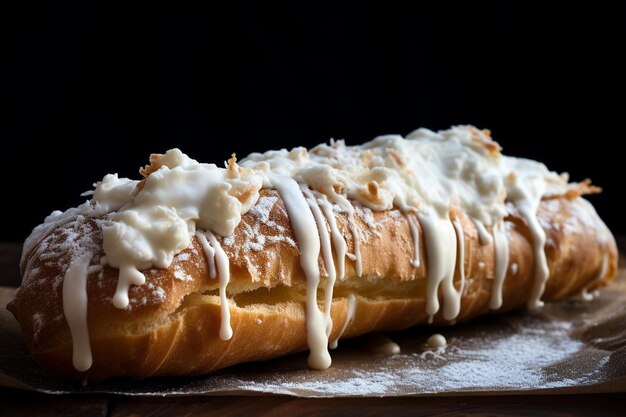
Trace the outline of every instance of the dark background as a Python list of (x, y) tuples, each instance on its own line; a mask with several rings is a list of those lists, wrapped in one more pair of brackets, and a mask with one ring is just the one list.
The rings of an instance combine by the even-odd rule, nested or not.
[[(345, 138), (349, 144), (358, 144), (382, 133), (407, 133), (420, 126), (438, 130), (458, 123), (490, 128), (506, 153), (543, 160), (551, 169), (570, 172), (573, 180), (590, 177), (606, 191), (591, 199), (614, 232), (626, 233), (626, 223), (621, 203), (625, 160), (617, 149), (625, 137), (625, 86), (626, 16), (623, 4), (570, 5), (552, 10), (524, 3), (479, 5), (402, 6), (282, 6), (278, 8), (237, 4), (228, 10), (172, 9), (114, 10), (98, 7), (48, 5), (44, 8), (3, 13), (2, 98), (6, 105), (2, 126), (3, 193), (0, 241), (20, 241), (53, 209), (65, 209), (83, 201), (79, 194), (109, 171), (137, 178), (137, 168), (147, 162), (148, 154), (178, 147), (196, 159), (218, 163), (234, 152), (242, 156), (254, 150), (315, 144), (333, 138)], [(35, 182), (25, 176), (35, 171)]]

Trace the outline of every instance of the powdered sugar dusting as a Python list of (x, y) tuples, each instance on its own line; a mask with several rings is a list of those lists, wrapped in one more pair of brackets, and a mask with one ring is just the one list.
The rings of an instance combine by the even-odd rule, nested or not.
[(278, 196), (261, 196), (257, 202), (257, 204), (250, 209), (249, 214), (263, 224), (273, 228), (280, 232), (284, 231), (284, 228), (276, 223), (270, 219), (270, 214), (274, 206), (278, 200)]
[(153, 296), (157, 299), (161, 301), (164, 301), (166, 295), (164, 289), (160, 287), (156, 287), (153, 291)]
[[(44, 238), (39, 245), (34, 248), (35, 253), (30, 259), (32, 260), (36, 259), (48, 267), (57, 267), (64, 273), (68, 262), (67, 253), (78, 255), (84, 252), (89, 251), (96, 253), (100, 253), (100, 243), (95, 241), (95, 233), (99, 232), (99, 226), (103, 220), (79, 214), (70, 219), (66, 219), (65, 223), (65, 227), (59, 227)], [(26, 280), (35, 278), (38, 274), (38, 268), (26, 268), (30, 271), (27, 275)], [(99, 257), (93, 259), (92, 264), (98, 265), (99, 261)], [(95, 221), (96, 227), (89, 223)]]
[[(166, 293), (164, 289), (160, 286), (152, 282), (148, 281), (145, 285), (149, 290), (142, 296), (137, 295), (134, 288), (130, 290), (129, 299), (129, 305), (125, 308), (130, 311), (134, 308), (138, 306), (152, 305), (159, 304), (163, 303), (166, 299)], [(110, 298), (106, 302), (113, 302)]]
[[(64, 212), (58, 211), (52, 212), (45, 220), (45, 222), (35, 227), (24, 243), (20, 264), (23, 271), (24, 270), (28, 259), (37, 245), (39, 256), (46, 253), (45, 249), (48, 245), (41, 242), (48, 239), (53, 232), (65, 224), (80, 220), (84, 221), (85, 217), (98, 217), (103, 215), (107, 212), (106, 208), (97, 204), (93, 205), (86, 201), (85, 203), (75, 208), (70, 208)], [(71, 245), (73, 242), (65, 242)], [(78, 243), (74, 242), (75, 246)]]
[(389, 357), (380, 355), (371, 357), (371, 369), (354, 368), (349, 361), (343, 362), (340, 351), (331, 373), (327, 372), (320, 376), (310, 372), (280, 377), (261, 382), (248, 383), (244, 380), (239, 380), (239, 388), (245, 391), (270, 392), (312, 397), (325, 396), (342, 396), (405, 395), (409, 393), (426, 393), (554, 388), (583, 384), (589, 381), (593, 373), (585, 372), (563, 379), (549, 369), (585, 348), (582, 342), (570, 336), (572, 325), (568, 322), (551, 321), (529, 316), (515, 318), (510, 328), (495, 327), (472, 333), (470, 337), (463, 335), (451, 337), (447, 348), (433, 354), (421, 344), (415, 343), (414, 338), (405, 345), (400, 341), (403, 354)]
[(370, 208), (363, 206), (359, 204), (354, 204), (355, 213), (357, 217), (363, 221), (368, 227), (361, 230), (361, 239), (366, 242), (373, 236), (381, 237), (380, 229), (382, 228), (382, 224), (376, 221), (373, 214), (372, 210)]
[[(61, 291), (65, 273), (72, 259), (86, 252), (96, 254), (91, 261), (92, 265), (87, 269), (90, 275), (101, 271), (100, 258), (101, 243), (97, 238), (103, 219), (95, 217), (101, 213), (100, 208), (83, 205), (76, 209), (69, 210), (65, 213), (57, 214), (53, 217), (56, 230), (46, 230), (42, 229), (37, 232), (39, 243), (31, 248), (25, 246), (23, 259), (26, 264), (22, 285), (47, 286), (52, 279), (52, 291), (56, 293)], [(44, 277), (41, 276), (41, 268), (36, 266), (36, 262), (41, 263), (43, 267), (48, 268)], [(50, 276), (53, 270), (55, 275)], [(27, 254), (30, 250), (33, 253)]]
[(173, 274), (176, 279), (183, 281), (193, 281), (193, 277), (185, 272), (178, 263), (177, 265), (174, 266), (174, 270)]
[[(274, 195), (268, 196), (261, 196), (256, 205), (252, 207), (248, 213), (253, 221), (240, 224), (244, 234), (245, 240), (242, 248), (246, 251), (260, 252), (266, 249), (266, 243), (274, 243), (283, 242), (295, 248), (298, 248), (294, 240), (284, 234), (286, 231), (284, 227), (270, 218), (270, 214), (279, 198)], [(234, 244), (234, 239), (232, 235), (223, 239), (223, 246), (230, 246)], [(266, 234), (261, 230), (262, 226), (269, 227), (276, 235), (271, 235)]]

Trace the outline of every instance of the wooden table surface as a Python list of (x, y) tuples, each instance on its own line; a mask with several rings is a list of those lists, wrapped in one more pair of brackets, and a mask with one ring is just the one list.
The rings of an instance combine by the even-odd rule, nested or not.
[[(600, 394), (492, 396), (365, 398), (305, 399), (286, 397), (251, 396), (243, 397), (193, 397), (161, 398), (147, 397), (141, 398), (107, 395), (46, 395), (4, 388), (0, 388), (0, 416), (86, 416), (101, 417), (144, 416), (201, 416), (218, 415), (222, 417), (233, 416), (278, 416), (305, 415), (329, 417), (334, 416), (370, 416), (391, 415), (395, 417), (410, 416), (510, 416), (514, 415), (549, 416), (626, 416), (626, 393)], [(19, 244), (0, 244), (0, 286), (17, 286), (19, 282), (18, 268), (20, 249)]]

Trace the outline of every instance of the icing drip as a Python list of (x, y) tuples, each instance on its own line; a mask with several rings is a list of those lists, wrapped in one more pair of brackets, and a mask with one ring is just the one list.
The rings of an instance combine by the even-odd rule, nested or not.
[[(232, 234), (244, 215), (256, 204), (261, 188), (276, 188), (282, 196), (301, 251), (300, 262), (307, 278), (307, 337), (310, 350), (309, 365), (320, 370), (329, 366), (328, 337), (331, 328), (330, 311), (334, 281), (345, 279), (345, 257), (354, 258), (356, 275), (362, 276), (361, 238), (351, 199), (373, 210), (382, 211), (395, 207), (407, 214), (414, 247), (413, 267), (420, 267), (420, 228), (423, 235), (427, 260), (427, 311), (430, 323), (439, 309), (438, 292), (442, 293), (443, 317), (452, 321), (458, 314), (465, 280), (463, 231), (458, 221), (449, 219), (451, 209), (461, 210), (473, 219), (482, 245), (495, 243), (496, 269), (491, 308), (501, 305), (501, 293), (508, 262), (508, 243), (501, 223), (506, 212), (505, 201), (513, 202), (527, 223), (531, 233), (535, 260), (534, 283), (529, 308), (539, 308), (549, 271), (544, 249), (546, 236), (537, 219), (536, 214), (541, 198), (566, 195), (570, 188), (566, 176), (559, 176), (537, 162), (503, 156), (487, 132), (466, 125), (439, 132), (419, 129), (404, 138), (398, 135), (385, 135), (359, 146), (346, 146), (343, 140), (320, 145), (310, 150), (298, 148), (249, 155), (239, 166), (233, 156), (223, 169), (213, 164), (201, 164), (175, 149), (153, 157), (143, 172), (146, 178), (142, 183), (108, 174), (96, 185), (90, 202), (64, 213), (55, 212), (36, 228), (25, 243), (22, 266), (35, 245), (56, 227), (78, 215), (101, 218), (104, 255), (100, 263), (119, 269), (117, 287), (112, 300), (116, 308), (128, 308), (130, 286), (144, 284), (146, 279), (140, 271), (149, 268), (168, 268), (177, 254), (188, 248), (194, 235), (198, 236), (207, 257), (211, 278), (219, 276), (222, 317), (220, 336), (225, 341), (232, 336), (226, 287), (229, 280), (229, 261), (212, 232), (226, 237)], [(354, 257), (347, 253), (347, 241), (337, 228), (333, 203), (347, 214), (347, 225), (353, 238)], [(318, 308), (317, 297), (320, 274), (318, 260), (321, 251), (328, 275), (323, 312)], [(77, 276), (82, 257), (65, 273), (71, 285), (81, 286)], [(318, 197), (305, 198), (299, 186), (322, 193)], [(457, 259), (461, 281), (459, 291), (453, 286)], [(82, 291), (67, 290), (67, 297), (81, 298)], [(207, 230), (207, 234), (196, 234), (196, 228)], [(493, 227), (493, 238), (487, 231), (487, 226)]]
[(230, 266), (228, 258), (221, 246), (213, 234), (209, 231), (206, 232), (209, 242), (215, 251), (215, 259), (219, 276), (219, 291), (221, 307), (221, 316), (220, 339), (225, 340), (231, 340), (233, 333), (230, 322), (230, 311), (226, 292), (226, 288), (230, 279)]
[(211, 278), (213, 279), (216, 278), (215, 253), (215, 250), (211, 246), (208, 241), (204, 234), (197, 231), (196, 236), (200, 242), (206, 257), (209, 268), (210, 279)]
[(452, 221), (456, 234), (458, 245), (458, 268), (460, 280), (460, 286), (459, 293), (461, 297), (465, 286), (465, 237), (463, 229), (461, 222), (458, 218), (454, 218)]
[(102, 265), (91, 265), (88, 269), (87, 273), (89, 274), (97, 272), (101, 272), (103, 268)]
[(492, 237), (489, 233), (485, 227), (485, 225), (481, 222), (475, 219), (473, 219), (473, 223), (474, 223), (478, 233), (481, 245), (485, 246), (492, 243), (493, 241)]
[(334, 285), (336, 280), (336, 271), (333, 258), (330, 236), (322, 212), (317, 204), (313, 195), (310, 190), (304, 189), (304, 192), (307, 197), (307, 202), (316, 221), (319, 235), (324, 263), (328, 276), (325, 287), (324, 312), (324, 318), (326, 325), (326, 337), (328, 338), (332, 330), (333, 322), (332, 324), (331, 311)]
[(543, 306), (541, 299), (550, 274), (545, 251), (546, 235), (537, 218), (537, 213), (542, 197), (550, 194), (550, 187), (557, 179), (546, 176), (547, 170), (544, 165), (528, 160), (508, 157), (503, 159), (505, 169), (509, 171), (505, 178), (507, 198), (514, 203), (517, 209), (528, 225), (531, 236), (535, 262), (534, 281), (530, 296), (527, 305), (530, 310), (535, 310)]
[[(356, 224), (354, 207), (350, 201), (342, 195), (336, 194), (331, 194), (332, 197), (342, 210), (347, 213), (348, 226), (353, 238), (353, 242), (355, 262), (355, 271), (357, 276), (362, 276), (362, 260), (360, 246), (361, 242), (361, 238), (359, 230)], [(341, 237), (345, 245), (345, 238)]]
[(456, 262), (457, 246), (456, 234), (450, 219), (431, 210), (426, 213), (417, 213), (424, 233), (428, 263), (427, 278), (427, 295), (426, 312), (432, 322), (432, 318), (440, 309), (438, 297), (438, 293), (441, 286), (444, 303), (443, 316), (446, 320), (454, 320), (460, 311), (461, 290), (456, 291), (453, 280)]
[(112, 301), (114, 306), (119, 309), (125, 309), (129, 304), (129, 298), (128, 293), (131, 285), (143, 285), (145, 282), (145, 278), (144, 274), (137, 270), (135, 266), (131, 264), (126, 264), (119, 267), (119, 276), (116, 291)]
[(343, 325), (338, 334), (336, 338), (330, 342), (329, 347), (332, 349), (336, 349), (338, 345), (339, 340), (345, 331), (348, 325), (354, 317), (356, 310), (356, 298), (354, 294), (350, 293), (347, 298), (347, 309)]
[(516, 202), (518, 209), (528, 224), (531, 235), (535, 262), (534, 281), (529, 300), (527, 305), (530, 310), (535, 310), (542, 307), (545, 304), (541, 300), (545, 287), (547, 281), (550, 273), (544, 248), (546, 240), (546, 235), (537, 218), (536, 213), (539, 202), (532, 204), (527, 198)]
[(63, 284), (63, 308), (65, 317), (69, 326), (73, 345), (73, 354), (72, 359), (74, 368), (79, 371), (86, 371), (91, 368), (93, 360), (91, 351), (87, 318), (87, 308), (88, 304), (87, 289), (88, 268), (93, 255), (91, 252), (86, 252), (81, 255), (73, 259), (65, 273)]
[(350, 204), (350, 209), (348, 217), (349, 225), (353, 236), (355, 260), (355, 271), (357, 276), (362, 276), (362, 262), (360, 246), (360, 234), (355, 222), (354, 208)]
[(407, 213), (406, 215), (412, 237), (414, 244), (414, 256), (412, 262), (413, 267), (419, 268), (421, 263), (420, 260), (420, 253), (419, 246), (420, 240), (419, 227), (419, 223), (417, 219), (413, 213)]
[(503, 285), (507, 272), (509, 260), (509, 253), (508, 242), (503, 221), (499, 221), (493, 228), (493, 237), (495, 257), (495, 264), (494, 279), (490, 299), (490, 308), (497, 311), (502, 305), (502, 297)]
[(345, 259), (347, 251), (347, 245), (345, 239), (338, 229), (335, 216), (332, 205), (328, 200), (326, 196), (322, 194), (318, 200), (321, 208), (330, 226), (333, 244), (338, 263), (338, 269), (337, 276), (342, 281), (345, 277)]
[(305, 273), (307, 279), (306, 298), (306, 314), (307, 340), (310, 351), (308, 362), (309, 367), (316, 369), (326, 369), (330, 366), (332, 361), (328, 349), (328, 336), (326, 332), (326, 325), (323, 313), (319, 309), (317, 302), (317, 293), (320, 277), (318, 262), (320, 251), (320, 241), (315, 219), (306, 201), (298, 184), (291, 178), (275, 176), (272, 180), (274, 186), (281, 195), (286, 206), (288, 215), (300, 249), (300, 263)]

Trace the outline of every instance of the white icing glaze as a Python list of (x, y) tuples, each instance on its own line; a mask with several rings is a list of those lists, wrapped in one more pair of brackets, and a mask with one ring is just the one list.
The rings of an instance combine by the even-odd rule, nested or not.
[(561, 183), (567, 179), (566, 175), (561, 176), (549, 175), (550, 173), (544, 165), (534, 161), (510, 157), (502, 160), (507, 162), (503, 171), (506, 175), (507, 198), (513, 202), (528, 225), (532, 238), (533, 249), (535, 262), (534, 281), (530, 297), (527, 306), (530, 310), (535, 310), (543, 306), (541, 299), (550, 273), (545, 252), (546, 235), (537, 218), (537, 211), (542, 197), (559, 193)]
[(406, 139), (398, 135), (384, 135), (360, 146), (347, 147), (342, 141), (319, 145), (308, 152), (303, 148), (267, 152), (263, 154), (252, 154), (242, 161), (241, 165), (258, 170), (270, 170), (291, 178), (329, 196), (333, 202), (338, 197), (355, 199), (373, 210), (387, 210), (395, 206), (405, 210), (411, 207), (431, 206), (444, 213), (452, 206), (457, 206), (482, 222), (490, 225), (503, 214), (502, 205), (505, 195), (500, 166), (500, 155), (496, 144), (481, 131), (470, 127), (456, 127), (449, 130), (436, 133), (425, 129), (420, 129), (408, 135)]
[(196, 234), (200, 242), (208, 262), (209, 268), (209, 274), (212, 279), (216, 278), (219, 271), (219, 293), (220, 299), (221, 319), (219, 335), (220, 339), (225, 340), (231, 340), (233, 333), (230, 321), (230, 310), (226, 291), (230, 278), (230, 264), (228, 258), (217, 240), (211, 232), (201, 232), (197, 231)]
[(131, 285), (141, 285), (145, 283), (145, 276), (132, 265), (125, 264), (120, 266), (119, 267), (119, 274), (117, 286), (113, 299), (113, 305), (121, 310), (129, 306), (129, 297), (128, 293)]
[(279, 192), (286, 206), (292, 227), (297, 240), (300, 253), (300, 263), (305, 273), (307, 279), (306, 298), (306, 314), (307, 340), (310, 351), (308, 365), (313, 369), (327, 369), (332, 362), (328, 349), (328, 335), (326, 331), (326, 323), (324, 315), (319, 309), (317, 302), (317, 292), (320, 279), (320, 273), (318, 265), (318, 260), (320, 252), (320, 240), (317, 226), (313, 215), (307, 203), (297, 182), (290, 178), (277, 176), (272, 178), (272, 184)]
[(484, 246), (492, 243), (493, 239), (483, 224), (479, 221), (475, 219), (473, 219), (473, 223), (475, 224), (478, 234), (480, 243)]
[(449, 218), (443, 217), (432, 210), (430, 213), (418, 215), (424, 235), (428, 264), (427, 273), (426, 310), (431, 322), (433, 316), (440, 310), (438, 294), (441, 287), (444, 305), (443, 310), (443, 317), (447, 320), (452, 320), (458, 315), (460, 308), (461, 290), (456, 290), (453, 280), (456, 263), (457, 245), (456, 232)]
[[(461, 222), (458, 218), (454, 218), (452, 222), (455, 230), (458, 244), (458, 256), (457, 269), (459, 272), (460, 283), (459, 296), (462, 296), (463, 291), (465, 287), (465, 237), (463, 229)], [(460, 299), (459, 301), (459, 309), (460, 307)]]
[(65, 317), (69, 326), (73, 345), (73, 352), (72, 359), (74, 368), (79, 371), (86, 371), (91, 368), (93, 362), (88, 329), (87, 314), (88, 299), (87, 294), (87, 286), (88, 270), (93, 254), (90, 252), (86, 252), (73, 259), (65, 273), (63, 284), (63, 309)]
[(436, 334), (432, 335), (428, 338), (426, 343), (427, 347), (437, 349), (443, 348), (447, 346), (447, 341), (445, 337), (443, 335), (439, 334)]
[(93, 200), (106, 207), (120, 208), (109, 216), (109, 222), (103, 228), (103, 245), (109, 265), (120, 269), (120, 281), (114, 300), (115, 307), (124, 308), (128, 305), (127, 291), (130, 285), (141, 285), (143, 281), (139, 270), (151, 267), (165, 268), (170, 265), (175, 255), (189, 246), (196, 227), (214, 231), (224, 236), (231, 235), (241, 218), (257, 201), (262, 183), (261, 177), (248, 170), (237, 166), (233, 158), (227, 169), (218, 168), (215, 164), (201, 164), (189, 158), (174, 148), (154, 161), (159, 167), (147, 177), (141, 190), (135, 193), (127, 193), (130, 182), (108, 176), (101, 182), (96, 184)]
[(535, 310), (543, 306), (544, 303), (541, 300), (549, 274), (549, 269), (545, 252), (546, 235), (538, 221), (536, 215), (536, 208), (531, 205), (526, 199), (518, 203), (518, 208), (520, 212), (526, 220), (528, 224), (531, 233), (532, 239), (535, 263), (534, 280), (530, 298), (527, 305), (530, 310)]
[(353, 319), (355, 315), (356, 309), (356, 298), (354, 294), (350, 293), (347, 298), (347, 309), (345, 317), (344, 322), (336, 338), (330, 342), (329, 347), (332, 349), (336, 349), (338, 345), (339, 340), (345, 331), (348, 325)]
[(323, 212), (330, 226), (334, 250), (336, 254), (338, 263), (338, 268), (337, 275), (340, 280), (344, 280), (345, 276), (345, 259), (347, 252), (347, 245), (345, 239), (338, 229), (335, 216), (332, 205), (328, 200), (326, 196), (322, 194), (318, 201)]
[(215, 250), (209, 243), (205, 235), (197, 231), (196, 234), (197, 237), (200, 242), (206, 257), (209, 268), (209, 273), (211, 279), (216, 278), (215, 254)]
[[(245, 213), (256, 204), (261, 187), (277, 189), (282, 196), (301, 251), (301, 264), (307, 277), (307, 327), (311, 366), (320, 370), (330, 365), (330, 357), (327, 351), (333, 283), (336, 277), (344, 279), (347, 244), (336, 226), (333, 203), (346, 212), (353, 241), (356, 275), (362, 275), (361, 240), (355, 221), (355, 211), (349, 199), (355, 200), (373, 210), (387, 210), (395, 206), (407, 214), (414, 243), (413, 266), (419, 266), (419, 228), (421, 224), (428, 259), (427, 308), (430, 323), (439, 309), (438, 291), (443, 295), (443, 317), (451, 321), (458, 315), (464, 282), (464, 238), (459, 224), (449, 219), (452, 208), (463, 211), (473, 219), (483, 245), (492, 241), (484, 226), (494, 226), (497, 274), (501, 278), (506, 270), (506, 236), (496, 231), (505, 213), (505, 198), (514, 203), (530, 227), (536, 261), (535, 280), (529, 307), (538, 308), (549, 273), (544, 250), (545, 234), (535, 216), (541, 197), (565, 194), (568, 189), (567, 176), (559, 176), (537, 162), (501, 156), (498, 145), (483, 132), (466, 125), (440, 132), (419, 129), (404, 138), (397, 135), (380, 136), (363, 145), (348, 147), (341, 141), (320, 145), (310, 151), (300, 148), (249, 155), (238, 166), (233, 156), (225, 168), (199, 163), (175, 149), (154, 157), (144, 183), (108, 174), (96, 185), (91, 202), (63, 213), (54, 212), (26, 240), (22, 263), (38, 242), (56, 227), (79, 215), (103, 217), (103, 247), (106, 255), (101, 261), (120, 270), (113, 304), (119, 308), (127, 308), (129, 286), (142, 284), (146, 281), (140, 270), (152, 267), (167, 268), (177, 254), (189, 246), (197, 228), (207, 230), (208, 239), (202, 234), (197, 235), (208, 258), (211, 277), (219, 271), (222, 318), (220, 337), (227, 340), (231, 334), (226, 286), (229, 278), (229, 262), (212, 232), (225, 236), (231, 235)], [(317, 289), (320, 279), (318, 264), (320, 249), (329, 275), (326, 285), (324, 314), (317, 305)], [(303, 196), (300, 186), (323, 193), (313, 204)], [(457, 256), (457, 244), (461, 279), (460, 290), (455, 289), (453, 280)], [(338, 264), (335, 269), (332, 255), (331, 237)], [(492, 305), (498, 305), (497, 290)], [(329, 235), (324, 216), (330, 229)]]
[(87, 273), (89, 274), (97, 272), (101, 272), (103, 269), (102, 265), (91, 265), (88, 269)]
[(221, 310), (221, 323), (219, 337), (223, 340), (231, 340), (233, 333), (230, 322), (230, 310), (226, 291), (230, 278), (230, 265), (229, 260), (215, 236), (209, 231), (206, 232), (210, 244), (214, 250), (215, 261), (219, 275), (219, 291)]
[(492, 229), (493, 235), (495, 263), (494, 274), (494, 279), (490, 299), (490, 308), (497, 311), (502, 305), (502, 298), (503, 284), (507, 273), (509, 258), (509, 246), (503, 221), (499, 221)]
[[(104, 245), (108, 264), (121, 270), (121, 283), (116, 300), (118, 308), (127, 305), (124, 293), (130, 285), (142, 282), (136, 271), (154, 266), (161, 268), (169, 266), (175, 254), (188, 247), (196, 227), (213, 231), (224, 236), (229, 236), (240, 221), (241, 215), (256, 203), (260, 187), (273, 187), (272, 178), (279, 176), (290, 178), (321, 192), (347, 212), (349, 227), (353, 234), (357, 276), (362, 274), (361, 241), (354, 219), (354, 210), (347, 198), (354, 199), (375, 210), (385, 210), (396, 206), (404, 211), (415, 210), (422, 214), (433, 210), (446, 217), (453, 206), (463, 210), (475, 220), (483, 243), (491, 238), (484, 231), (484, 225), (493, 225), (503, 217), (505, 196), (520, 182), (524, 192), (520, 201), (538, 201), (542, 196), (563, 193), (567, 190), (567, 179), (547, 170), (544, 165), (535, 162), (501, 156), (498, 145), (474, 127), (461, 126), (436, 133), (422, 128), (403, 138), (396, 135), (381, 136), (363, 145), (348, 147), (341, 141), (315, 147), (309, 153), (304, 147), (249, 155), (238, 167), (233, 157), (225, 169), (212, 164), (200, 164), (175, 149), (153, 159), (152, 171), (139, 191), (137, 182), (108, 175), (97, 185), (91, 202), (113, 211), (103, 229)], [(527, 181), (536, 181), (545, 185), (541, 188), (525, 186)], [(519, 180), (510, 180), (512, 171)], [(416, 233), (417, 226), (412, 224), (412, 234)], [(420, 259), (413, 259), (414, 266)]]
[(83, 195), (93, 194), (93, 200), (100, 202), (107, 211), (116, 211), (120, 209), (126, 204), (132, 201), (137, 192), (137, 187), (138, 181), (125, 178), (119, 178), (117, 174), (107, 174), (101, 182), (94, 184), (95, 189), (93, 192), (83, 193)]
[[(277, 175), (293, 179), (323, 193), (353, 216), (353, 209), (347, 198), (352, 198), (375, 210), (385, 210), (397, 206), (405, 212), (412, 208), (422, 212), (434, 209), (444, 216), (453, 206), (462, 209), (477, 221), (477, 225), (493, 225), (504, 216), (504, 197), (520, 182), (524, 188), (524, 199), (535, 201), (544, 196), (563, 194), (567, 191), (567, 179), (547, 170), (544, 165), (536, 162), (500, 156), (498, 145), (474, 127), (461, 126), (436, 133), (422, 128), (403, 138), (397, 135), (381, 136), (363, 145), (348, 147), (341, 141), (317, 146), (309, 152), (302, 148), (253, 154), (243, 160), (240, 167), (232, 158), (227, 168), (219, 168), (215, 165), (198, 163), (175, 149), (154, 158), (153, 165), (156, 169), (146, 179), (142, 189), (138, 191), (138, 182), (109, 175), (96, 185), (91, 202), (105, 211), (117, 211), (109, 216), (109, 224), (104, 227), (104, 244), (109, 266), (140, 269), (169, 266), (175, 254), (188, 247), (196, 227), (213, 231), (223, 236), (230, 235), (239, 222), (242, 214), (255, 205), (260, 187), (272, 187), (272, 178)], [(537, 181), (545, 185), (541, 188), (524, 186), (527, 181)], [(351, 224), (357, 248), (360, 244), (357, 229)], [(355, 248), (358, 273), (361, 268), (359, 250)], [(519, 179), (509, 182), (511, 172)], [(489, 235), (478, 231), (483, 238)]]
[(328, 275), (325, 288), (324, 309), (325, 331), (328, 338), (332, 330), (333, 322), (332, 324), (331, 311), (334, 286), (336, 279), (336, 271), (332, 251), (331, 241), (327, 225), (321, 210), (317, 204), (311, 191), (305, 189), (304, 192), (307, 197), (307, 201), (317, 225), (324, 263)]

